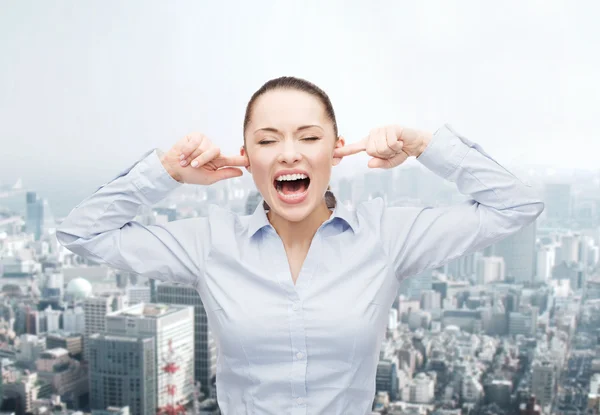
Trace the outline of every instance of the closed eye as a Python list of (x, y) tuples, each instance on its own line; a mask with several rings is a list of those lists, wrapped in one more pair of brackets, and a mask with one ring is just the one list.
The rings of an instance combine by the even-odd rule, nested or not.
[[(315, 141), (320, 140), (320, 137), (316, 137), (306, 137), (301, 140), (305, 141)], [(261, 140), (258, 144), (263, 145), (265, 145), (276, 142), (273, 140)]]

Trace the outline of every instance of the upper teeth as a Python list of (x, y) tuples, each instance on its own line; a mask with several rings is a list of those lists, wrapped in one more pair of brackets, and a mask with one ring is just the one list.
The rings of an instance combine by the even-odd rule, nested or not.
[(275, 180), (280, 181), (289, 181), (302, 179), (306, 179), (308, 177), (304, 174), (289, 174), (287, 175), (282, 175), (276, 178), (278, 179)]

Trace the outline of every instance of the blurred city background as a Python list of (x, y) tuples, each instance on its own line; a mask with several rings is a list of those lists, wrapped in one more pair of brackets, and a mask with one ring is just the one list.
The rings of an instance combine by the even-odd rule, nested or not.
[[(484, 250), (457, 259), (440, 268), (404, 280), (391, 310), (377, 373), (373, 412), (385, 414), (513, 414), (534, 399), (536, 407), (557, 415), (598, 411), (600, 378), (600, 171), (560, 177), (530, 170), (519, 177), (538, 188), (547, 207), (537, 221), (512, 236)], [(50, 413), (57, 408), (88, 410), (127, 406), (133, 414), (149, 414), (166, 407), (181, 405), (189, 413), (218, 414), (215, 383), (216, 350), (200, 297), (193, 288), (148, 280), (79, 258), (58, 244), (53, 231), (62, 218), (53, 214), (52, 205), (36, 191), (18, 183), (3, 188), (0, 200), (0, 344), (3, 408), (17, 412)], [(362, 201), (381, 196), (389, 206), (446, 206), (465, 199), (453, 186), (417, 164), (386, 171), (373, 171), (331, 183), (338, 201), (352, 209)], [(148, 226), (180, 219), (206, 215), (209, 204), (221, 205), (241, 215), (251, 214), (262, 199), (249, 179), (242, 177), (207, 187), (184, 185), (159, 204), (141, 210), (135, 220)], [(122, 407), (114, 413), (128, 413)]]
[[(332, 98), (341, 132), (349, 143), (361, 138), (373, 127), (393, 123), (433, 130), (447, 122), (536, 189), (546, 206), (534, 224), (490, 247), (404, 281), (391, 310), (377, 370), (372, 412), (383, 415), (431, 415), (600, 414), (600, 168), (597, 120), (600, 106), (600, 62), (594, 45), (600, 37), (597, 2), (528, 1), (512, 2), (448, 1), (430, 2), (379, 2), (337, 1), (296, 3), (269, 1), (227, 3), (136, 1), (77, 2), (1, 1), (0, 7), (0, 414), (219, 414), (215, 384), (216, 350), (200, 297), (193, 288), (150, 281), (79, 258), (56, 243), (55, 228), (72, 208), (152, 148), (166, 149), (186, 133), (203, 131), (227, 153), (237, 154), (242, 143), (242, 118), (248, 98), (267, 79), (285, 75), (304, 77), (322, 87)], [(331, 187), (339, 202), (352, 209), (363, 201), (381, 196), (388, 206), (449, 206), (467, 197), (411, 159), (392, 171), (367, 170), (367, 156), (355, 155), (334, 168)], [(251, 213), (261, 200), (248, 173), (210, 187), (183, 185), (165, 200), (141, 210), (135, 220), (147, 226), (206, 214), (211, 203), (243, 215)]]

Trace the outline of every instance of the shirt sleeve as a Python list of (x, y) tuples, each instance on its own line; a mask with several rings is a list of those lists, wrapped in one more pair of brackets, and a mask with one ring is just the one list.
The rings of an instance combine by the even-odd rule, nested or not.
[(199, 277), (203, 272), (205, 259), (208, 251), (209, 227), (208, 218), (195, 218), (178, 220), (162, 225), (153, 225), (145, 226), (134, 220), (141, 205), (151, 206), (164, 198), (172, 191), (183, 185), (170, 176), (160, 161), (160, 150), (155, 149), (144, 154), (142, 158), (111, 181), (101, 186), (96, 192), (76, 206), (59, 226), (56, 233), (59, 243), (74, 253), (120, 270), (132, 272), (145, 277), (196, 286)]
[(381, 227), (383, 242), (387, 249), (396, 277), (399, 281), (413, 275), (441, 266), (458, 257), (472, 253), (491, 245), (523, 228), (537, 219), (545, 207), (530, 184), (526, 184), (492, 158), (480, 146), (457, 134), (446, 124), (435, 133), (429, 144), (417, 160), (439, 177), (455, 183), (459, 192), (470, 197), (464, 202), (447, 207), (386, 207), (383, 211)]

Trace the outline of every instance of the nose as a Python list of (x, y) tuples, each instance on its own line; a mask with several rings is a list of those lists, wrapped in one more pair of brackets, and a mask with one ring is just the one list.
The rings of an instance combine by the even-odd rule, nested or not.
[(302, 155), (301, 154), (296, 147), (295, 140), (284, 140), (282, 146), (281, 151), (278, 156), (278, 162), (282, 163), (291, 164), (296, 163), (302, 159)]

